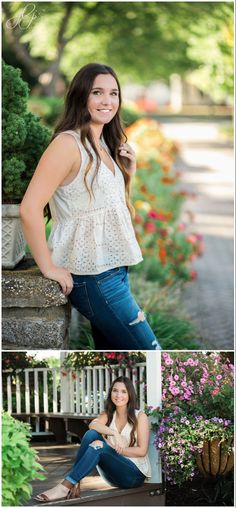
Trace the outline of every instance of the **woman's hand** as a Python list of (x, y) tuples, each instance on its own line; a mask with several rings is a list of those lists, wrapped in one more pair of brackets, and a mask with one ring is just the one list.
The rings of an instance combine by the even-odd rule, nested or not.
[(136, 171), (136, 158), (134, 150), (131, 147), (128, 143), (123, 143), (119, 148), (119, 154), (124, 162), (124, 164), (127, 170), (130, 175), (134, 175)]
[(57, 281), (60, 285), (62, 289), (63, 294), (67, 296), (69, 295), (73, 288), (73, 279), (69, 271), (66, 270), (66, 269), (54, 266), (54, 267), (50, 269), (43, 273), (44, 276), (49, 279)]

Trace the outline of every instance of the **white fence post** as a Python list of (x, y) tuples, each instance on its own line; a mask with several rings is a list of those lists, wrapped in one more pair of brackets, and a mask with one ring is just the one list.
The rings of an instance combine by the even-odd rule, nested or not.
[(17, 413), (21, 413), (21, 399), (20, 382), (19, 375), (16, 375), (16, 411)]
[(69, 396), (70, 390), (69, 374), (67, 370), (62, 369), (64, 370), (60, 370), (60, 394), (61, 398), (60, 403), (60, 412), (65, 413), (69, 413), (70, 409), (70, 394)]
[(11, 385), (12, 379), (11, 381), (11, 377), (10, 373), (7, 377), (7, 410), (11, 415), (12, 411), (12, 388), (11, 390), (12, 383)]
[(30, 390), (29, 375), (29, 371), (27, 370), (25, 370), (25, 412), (29, 414), (30, 412)]
[[(155, 407), (159, 406), (161, 407), (162, 394), (161, 381), (161, 351), (147, 351), (147, 405)], [(148, 483), (162, 483), (162, 474), (161, 461), (159, 453), (155, 447), (153, 443), (155, 438), (155, 434), (151, 429), (150, 433), (149, 448), (149, 456), (152, 468), (152, 477), (148, 479)]]

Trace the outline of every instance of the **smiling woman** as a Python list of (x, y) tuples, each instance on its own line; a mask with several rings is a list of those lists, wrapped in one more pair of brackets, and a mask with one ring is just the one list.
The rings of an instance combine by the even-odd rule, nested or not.
[(42, 502), (53, 501), (60, 499), (70, 499), (80, 497), (80, 480), (86, 476), (96, 467), (101, 475), (112, 485), (124, 488), (129, 488), (141, 486), (146, 478), (151, 478), (151, 467), (147, 453), (149, 437), (149, 429), (148, 418), (144, 412), (136, 409), (136, 394), (131, 380), (123, 375), (114, 380), (109, 390), (106, 403), (105, 411), (92, 421), (81, 442), (74, 465), (63, 481), (55, 487), (46, 491), (39, 495), (35, 499)]
[[(117, 76), (109, 66), (93, 63), (81, 68), (74, 77), (67, 92), (64, 114), (56, 128), (51, 142), (41, 158), (21, 204), (21, 216), (26, 239), (37, 264), (45, 277), (59, 282), (64, 294), (69, 296), (72, 305), (90, 321), (96, 349), (152, 350), (161, 348), (143, 313), (130, 291), (128, 277), (128, 267), (139, 263), (142, 259), (142, 254), (135, 235), (131, 218), (133, 210), (130, 200), (130, 182), (136, 170), (135, 153), (128, 143), (122, 128), (119, 115), (121, 104), (121, 91)], [(46, 243), (43, 213), (48, 203), (54, 226)]]

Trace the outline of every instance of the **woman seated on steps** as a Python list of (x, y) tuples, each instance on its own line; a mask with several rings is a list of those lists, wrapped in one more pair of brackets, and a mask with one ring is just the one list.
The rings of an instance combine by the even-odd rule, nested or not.
[(132, 383), (129, 378), (122, 376), (114, 380), (111, 386), (107, 397), (105, 411), (92, 421), (89, 426), (90, 430), (86, 432), (81, 442), (74, 465), (61, 483), (37, 496), (35, 499), (42, 502), (47, 502), (62, 499), (71, 499), (80, 497), (80, 480), (86, 476), (96, 467), (105, 480), (114, 486), (122, 488), (131, 488), (141, 486), (146, 477), (151, 477), (150, 463), (147, 455), (149, 438), (149, 431), (148, 418), (144, 412), (136, 409), (136, 394)]

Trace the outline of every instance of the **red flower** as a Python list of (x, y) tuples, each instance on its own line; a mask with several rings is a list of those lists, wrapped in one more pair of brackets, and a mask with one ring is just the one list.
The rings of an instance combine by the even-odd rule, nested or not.
[(191, 270), (190, 275), (191, 275), (191, 279), (194, 280), (196, 279), (197, 275), (197, 271), (193, 270)]
[(148, 217), (151, 218), (158, 219), (159, 213), (154, 210), (150, 210), (148, 213)]
[(115, 352), (111, 352), (113, 353), (106, 353), (105, 356), (106, 357), (109, 359), (114, 359), (115, 357)]
[(145, 231), (149, 233), (154, 233), (156, 231), (156, 227), (155, 224), (151, 223), (147, 222), (149, 223), (146, 223), (145, 227)]
[(141, 215), (136, 214), (135, 217), (134, 221), (136, 222), (134, 223), (140, 224), (138, 223), (142, 223), (143, 219)]
[(122, 354), (118, 354), (117, 356), (117, 360), (122, 360), (123, 359), (123, 355)]

